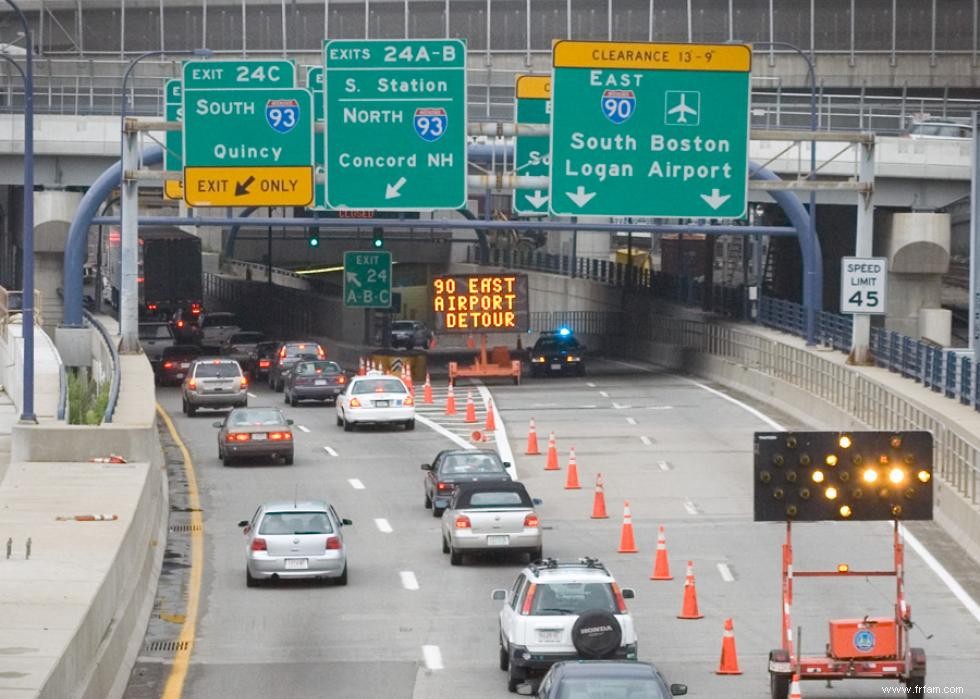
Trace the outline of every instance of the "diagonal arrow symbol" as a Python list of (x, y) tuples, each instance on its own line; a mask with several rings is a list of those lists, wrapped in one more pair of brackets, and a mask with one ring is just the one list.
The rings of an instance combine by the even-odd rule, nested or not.
[(250, 176), (243, 182), (236, 182), (235, 196), (241, 196), (249, 194), (249, 187), (255, 180), (255, 176)]
[(579, 185), (575, 193), (566, 192), (566, 195), (580, 208), (584, 207), (596, 194), (595, 192), (585, 192), (585, 189), (583, 185)]
[(360, 288), (363, 286), (359, 280), (357, 272), (346, 272), (346, 278), (348, 283)]
[(713, 210), (717, 210), (722, 205), (731, 198), (731, 195), (721, 195), (719, 188), (714, 188), (710, 195), (702, 194), (700, 196)]
[(386, 184), (386, 191), (385, 198), (388, 199), (396, 198), (401, 196), (400, 191), (401, 187), (405, 185), (407, 181), (405, 177), (400, 177), (394, 185)]

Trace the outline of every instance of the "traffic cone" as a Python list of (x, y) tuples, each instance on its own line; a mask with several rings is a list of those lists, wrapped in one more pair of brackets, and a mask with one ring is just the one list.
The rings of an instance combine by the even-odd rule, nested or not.
[(473, 400), (472, 391), (468, 391), (465, 409), (465, 416), (464, 423), (473, 423), (477, 422), (475, 409), (475, 405)]
[(468, 349), (475, 349), (476, 344), (474, 336), (471, 333), (467, 338), (467, 345)]
[(617, 553), (637, 553), (638, 550), (635, 544), (632, 519), (629, 502), (624, 500), (624, 513), (619, 547)]
[(410, 372), (407, 365), (403, 364), (401, 374), (401, 379), (408, 389), (409, 393), (414, 393), (414, 388)]
[(737, 662), (735, 639), (733, 629), (733, 622), (731, 618), (725, 619), (721, 654), (719, 666), (715, 674), (729, 675), (742, 674)]
[(596, 519), (608, 518), (605, 502), (603, 487), (603, 481), (602, 474), (598, 472), (596, 479), (595, 491), (593, 509), (591, 518)]
[(525, 454), (528, 455), (540, 455), (536, 433), (535, 420), (531, 416), (529, 424), (529, 429)]
[(556, 443), (556, 439), (553, 430), (549, 435), (548, 447), (545, 470), (560, 470), (558, 459)]
[(485, 432), (491, 432), (495, 431), (495, 421), (493, 403), (492, 399), (489, 399), (488, 402), (486, 414), (485, 427)]
[(798, 674), (793, 674), (790, 686), (789, 695), (789, 699), (802, 699), (802, 696), (800, 686), (800, 680)]
[(567, 470), (567, 476), (565, 485), (565, 489), (580, 489), (581, 487), (579, 480), (575, 452), (575, 448), (571, 447), (569, 455), (569, 460)]
[(366, 373), (366, 368), (364, 356), (359, 358), (358, 375), (363, 377)]
[(428, 404), (432, 404), (433, 400), (432, 389), (430, 379), (428, 372), (426, 374), (426, 378), (423, 390), (423, 403)]
[(684, 590), (682, 610), (677, 618), (682, 619), (699, 619), (704, 617), (699, 611), (697, 600), (694, 574), (693, 571), (693, 562), (689, 560), (687, 564), (686, 577), (684, 585)]
[(454, 390), (452, 384), (449, 384), (448, 391), (446, 400), (445, 411), (445, 415), (457, 415), (456, 406), (454, 394)]
[(665, 538), (664, 528), (661, 524), (659, 528), (655, 559), (653, 571), (650, 577), (651, 580), (672, 580), (673, 578), (670, 572), (666, 543)]

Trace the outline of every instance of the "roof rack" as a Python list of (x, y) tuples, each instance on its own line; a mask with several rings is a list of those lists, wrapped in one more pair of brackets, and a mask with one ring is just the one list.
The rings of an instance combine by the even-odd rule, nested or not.
[(609, 574), (608, 568), (597, 558), (585, 556), (571, 561), (561, 561), (555, 558), (546, 558), (537, 560), (530, 563), (529, 566), (536, 575), (542, 570), (555, 570), (559, 568), (581, 567), (599, 570)]

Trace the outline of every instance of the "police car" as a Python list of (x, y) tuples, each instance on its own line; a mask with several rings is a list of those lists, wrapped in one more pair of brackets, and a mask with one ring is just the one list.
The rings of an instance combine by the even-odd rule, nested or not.
[(554, 331), (542, 333), (530, 351), (530, 366), (532, 376), (540, 376), (552, 374), (573, 374), (581, 376), (585, 375), (586, 369), (584, 354), (586, 348), (578, 342), (571, 330), (565, 326)]

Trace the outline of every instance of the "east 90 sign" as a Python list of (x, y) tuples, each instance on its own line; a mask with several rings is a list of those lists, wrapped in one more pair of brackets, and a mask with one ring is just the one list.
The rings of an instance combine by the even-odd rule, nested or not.
[(529, 326), (528, 297), (528, 282), (526, 274), (471, 274), (467, 275), (450, 275), (435, 277), (431, 283), (432, 308), (436, 319), (435, 324), (437, 332), (525, 332)]

